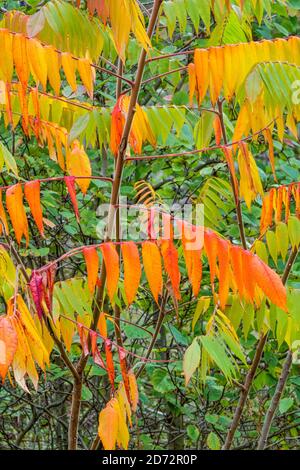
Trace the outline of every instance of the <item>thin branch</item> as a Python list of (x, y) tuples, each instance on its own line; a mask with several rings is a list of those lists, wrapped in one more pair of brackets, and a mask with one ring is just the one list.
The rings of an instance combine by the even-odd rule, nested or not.
[[(236, 194), (235, 185), (234, 181), (233, 176), (228, 165), (229, 172), (231, 185), (235, 203), (236, 208), (236, 212), (241, 241), (243, 248), (247, 250), (247, 243), (246, 239), (244, 226), (242, 213), (240, 200), (238, 194)], [(220, 121), (223, 139), (225, 146), (228, 145), (224, 120), (223, 111), (222, 101), (218, 100), (219, 119)]]
[[(265, 417), (261, 435), (259, 441), (257, 449), (262, 451), (266, 447), (272, 423), (277, 409), (282, 395), (287, 381), (292, 364), (292, 357), (293, 355), (291, 350), (289, 350), (286, 357), (276, 388), (275, 392), (273, 396)], [(288, 261), (282, 278), (284, 284), (288, 278), (289, 274), (296, 259), (298, 254), (298, 248), (294, 248)]]
[(251, 140), (256, 136), (260, 134), (272, 125), (276, 119), (273, 119), (268, 125), (256, 132), (242, 139), (225, 144), (221, 145), (216, 145), (199, 149), (195, 149), (190, 151), (181, 152), (165, 154), (161, 155), (143, 155), (131, 157), (127, 157), (124, 161), (135, 161), (150, 160), (157, 159), (172, 158), (189, 155), (194, 155), (200, 153), (209, 152), (209, 151), (221, 149), (225, 147), (230, 147), (238, 144), (244, 142)]

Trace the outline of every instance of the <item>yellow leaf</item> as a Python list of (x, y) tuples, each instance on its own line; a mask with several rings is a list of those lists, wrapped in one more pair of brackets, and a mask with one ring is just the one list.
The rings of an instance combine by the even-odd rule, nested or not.
[(49, 45), (45, 46), (44, 45), (45, 52), (46, 62), (47, 60), (48, 77), (50, 84), (53, 89), (55, 94), (59, 96), (61, 83), (60, 74), (60, 56), (53, 46)]
[[(37, 83), (40, 82), (42, 86), (44, 91), (46, 91), (47, 83), (47, 73), (48, 75), (47, 62), (44, 47), (37, 41), (33, 39), (29, 39), (27, 42), (27, 47), (28, 55), (30, 66), (31, 73)], [(49, 73), (51, 73), (51, 69), (49, 69)]]
[(77, 88), (76, 77), (76, 60), (74, 59), (73, 58), (71, 54), (67, 52), (65, 52), (61, 54), (61, 56), (63, 69), (66, 76), (67, 81), (69, 84), (73, 92), (76, 92)]
[(93, 96), (93, 74), (91, 65), (89, 60), (81, 58), (77, 60), (77, 66), (79, 74), (84, 85), (91, 99)]
[[(87, 177), (91, 176), (92, 172), (90, 162), (88, 157), (79, 141), (75, 140), (72, 144), (72, 150), (67, 152), (66, 157), (67, 170), (71, 176), (80, 177), (87, 176)], [(76, 178), (76, 182), (84, 195), (86, 193), (90, 184), (90, 178)]]

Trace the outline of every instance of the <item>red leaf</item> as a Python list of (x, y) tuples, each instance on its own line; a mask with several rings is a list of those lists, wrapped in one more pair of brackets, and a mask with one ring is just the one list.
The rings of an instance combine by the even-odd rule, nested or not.
[(115, 371), (114, 367), (113, 356), (111, 350), (111, 341), (108, 339), (106, 339), (104, 343), (106, 359), (107, 367), (108, 374), (112, 389), (114, 392), (115, 386), (114, 388)]
[(97, 338), (98, 336), (96, 332), (94, 331), (90, 331), (91, 345), (92, 353), (94, 362), (102, 368), (106, 370), (106, 368), (99, 351), (97, 344)]
[(125, 350), (122, 348), (118, 348), (119, 357), (120, 361), (120, 365), (123, 381), (126, 393), (129, 403), (131, 402), (130, 389), (128, 373), (127, 367), (126, 354)]
[(31, 291), (34, 303), (35, 303), (37, 313), (40, 320), (42, 319), (44, 312), (42, 305), (43, 297), (43, 279), (41, 275), (35, 271), (33, 271), (29, 282), (29, 287)]
[(121, 106), (122, 96), (118, 100), (116, 104), (113, 109), (111, 119), (111, 125), (110, 144), (110, 148), (115, 158), (118, 154), (119, 148), (123, 132), (124, 122), (125, 124), (125, 118), (122, 112)]
[(88, 334), (86, 330), (82, 324), (81, 323), (77, 323), (77, 328), (84, 356), (88, 356), (89, 354), (89, 350), (87, 340)]
[(167, 273), (170, 279), (174, 293), (176, 299), (179, 300), (181, 297), (179, 289), (180, 279), (180, 274), (178, 264), (178, 254), (176, 249), (172, 241), (173, 240), (162, 240), (161, 245), (162, 256), (164, 261), (164, 265)]
[(64, 178), (66, 186), (68, 190), (73, 207), (76, 218), (79, 223), (80, 219), (80, 218), (78, 206), (76, 195), (75, 184), (75, 177), (73, 176), (65, 176)]

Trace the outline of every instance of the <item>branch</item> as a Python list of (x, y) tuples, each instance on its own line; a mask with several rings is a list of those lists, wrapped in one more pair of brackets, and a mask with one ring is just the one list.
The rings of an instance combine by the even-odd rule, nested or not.
[(188, 155), (194, 155), (200, 153), (209, 152), (209, 151), (221, 149), (225, 147), (229, 147), (240, 144), (239, 143), (248, 141), (252, 139), (256, 136), (260, 134), (265, 130), (269, 128), (276, 120), (275, 117), (268, 125), (256, 132), (242, 139), (221, 145), (216, 145), (199, 149), (196, 149), (189, 151), (159, 155), (143, 155), (131, 157), (127, 157), (124, 161), (133, 161), (148, 160), (166, 158), (173, 158)]
[[(266, 447), (272, 423), (278, 406), (286, 384), (292, 364), (292, 352), (293, 351), (289, 350), (286, 357), (281, 373), (280, 377), (277, 384), (275, 392), (273, 396), (265, 417), (261, 436), (258, 445), (257, 450), (262, 450)], [(298, 248), (295, 248), (292, 252), (287, 263), (284, 273), (282, 277), (284, 284), (288, 278), (289, 274), (298, 254)]]
[[(238, 194), (236, 194), (235, 186), (232, 173), (231, 172), (228, 163), (227, 165), (229, 170), (230, 180), (235, 202), (237, 218), (240, 235), (242, 245), (244, 249), (247, 249), (247, 245), (244, 227), (240, 201)], [(223, 138), (225, 146), (228, 145), (226, 133), (226, 128), (225, 128), (223, 112), (222, 101), (218, 100), (219, 119), (220, 121)]]
[[(115, 172), (110, 201), (110, 208), (108, 216), (106, 241), (110, 240), (113, 232), (115, 221), (115, 207), (118, 202), (119, 194), (121, 183), (125, 156), (135, 111), (137, 101), (142, 81), (145, 66), (146, 56), (146, 51), (142, 48), (138, 64), (135, 80), (132, 86), (132, 91), (126, 119), (116, 162)], [(69, 431), (69, 449), (74, 451), (77, 447), (78, 423), (79, 422), (80, 406), (82, 383), (82, 377), (83, 371), (87, 362), (87, 358), (82, 354), (77, 366), (77, 371), (81, 378), (80, 383), (74, 380)], [(101, 273), (101, 285), (96, 294), (95, 308), (93, 314), (93, 325), (97, 325), (101, 310), (99, 308), (103, 303), (104, 288), (106, 279), (106, 270), (103, 262)], [(152, 11), (147, 32), (150, 39), (154, 30), (160, 7), (162, 0), (155, 0)]]

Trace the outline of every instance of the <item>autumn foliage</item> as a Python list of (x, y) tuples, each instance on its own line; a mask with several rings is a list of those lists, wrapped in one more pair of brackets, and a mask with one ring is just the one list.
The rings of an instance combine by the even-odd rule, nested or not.
[[(295, 177), (297, 163), (292, 155), (299, 151), (298, 130), (300, 107), (292, 92), (295, 82), (300, 80), (300, 39), (293, 33), (272, 38), (261, 33), (264, 14), (270, 16), (275, 2), (251, 1), (201, 0), (138, 2), (134, 0), (102, 0), (74, 1), (52, 0), (44, 4), (3, 13), (0, 23), (0, 108), (1, 116), (0, 169), (0, 292), (4, 307), (0, 316), (0, 374), (3, 384), (17, 385), (27, 394), (39, 393), (39, 387), (60, 367), (72, 388), (68, 418), (68, 449), (78, 448), (82, 410), (104, 383), (100, 402), (95, 404), (92, 441), (84, 440), (87, 447), (111, 450), (137, 445), (137, 436), (131, 444), (131, 430), (139, 429), (139, 421), (159, 395), (179, 389), (179, 398), (168, 400), (168, 422), (173, 424), (184, 408), (184, 397), (194, 392), (207, 397), (220, 375), (223, 387), (237, 385), (246, 398), (260, 362), (254, 362), (256, 342), (263, 348), (269, 336), (275, 356), (282, 344), (290, 355), (300, 340), (300, 325), (296, 307), (298, 277), (288, 284), (300, 243), (300, 184)], [(145, 230), (134, 239), (124, 233), (121, 213), (123, 191), (128, 197), (125, 209), (140, 208)], [(211, 432), (203, 445), (210, 448), (230, 447), (242, 413), (230, 408), (229, 434)], [(169, 211), (166, 200), (191, 205), (193, 211), (202, 203), (204, 214), (200, 224)], [(96, 210), (104, 203), (110, 206), (103, 226)], [(189, 447), (200, 443), (200, 437), (188, 428)], [(128, 215), (129, 226), (142, 225), (137, 217)], [(153, 397), (144, 374), (152, 374)], [(165, 376), (166, 370), (174, 375), (170, 384)], [(90, 372), (97, 378), (89, 389)]]

